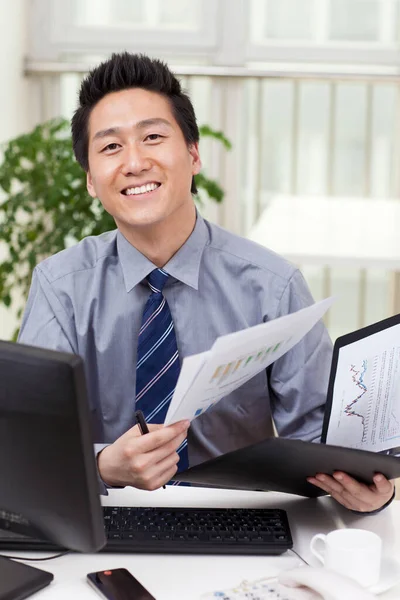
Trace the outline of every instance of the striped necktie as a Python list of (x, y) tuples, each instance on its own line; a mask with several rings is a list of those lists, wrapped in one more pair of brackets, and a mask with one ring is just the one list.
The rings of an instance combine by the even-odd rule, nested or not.
[[(172, 316), (167, 302), (162, 292), (164, 286), (169, 276), (163, 269), (155, 269), (148, 275), (147, 280), (151, 292), (144, 309), (141, 328), (139, 332), (136, 374), (136, 409), (142, 409), (147, 423), (163, 423), (179, 377), (180, 365)], [(180, 457), (177, 470), (182, 471), (188, 468), (188, 460), (187, 439), (185, 439), (177, 450)]]

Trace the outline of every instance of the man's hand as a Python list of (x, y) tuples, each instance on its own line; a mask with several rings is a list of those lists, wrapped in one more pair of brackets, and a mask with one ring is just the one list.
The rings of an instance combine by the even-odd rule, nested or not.
[(346, 508), (362, 512), (370, 512), (379, 509), (391, 499), (394, 489), (393, 483), (385, 478), (382, 474), (375, 474), (373, 478), (374, 483), (370, 485), (366, 485), (357, 481), (345, 473), (338, 471), (331, 476), (324, 474), (318, 474), (314, 477), (307, 478), (307, 481), (325, 491)]
[(179, 456), (176, 450), (187, 436), (187, 432), (190, 422), (185, 420), (166, 427), (162, 425), (149, 424), (149, 434), (141, 435), (137, 424), (120, 437), (112, 444), (101, 451), (98, 456), (98, 467), (100, 476), (105, 483), (111, 486), (130, 486), (147, 490), (154, 490), (160, 487), (170, 480), (176, 473)]

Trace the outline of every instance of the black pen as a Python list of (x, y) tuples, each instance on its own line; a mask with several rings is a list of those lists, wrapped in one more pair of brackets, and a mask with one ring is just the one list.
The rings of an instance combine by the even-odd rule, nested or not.
[[(137, 410), (134, 415), (136, 423), (137, 424), (142, 435), (148, 434), (149, 433), (149, 429), (144, 417), (143, 413), (141, 410)], [(165, 485), (163, 485), (163, 489), (167, 489)]]
[(137, 410), (134, 415), (136, 424), (138, 424), (138, 426), (142, 435), (150, 433), (142, 411), (141, 410)]

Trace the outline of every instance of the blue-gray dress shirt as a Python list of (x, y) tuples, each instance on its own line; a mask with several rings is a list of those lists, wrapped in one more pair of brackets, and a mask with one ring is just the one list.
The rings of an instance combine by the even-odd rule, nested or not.
[[(135, 407), (135, 371), (138, 335), (144, 306), (150, 293), (144, 279), (156, 267), (122, 236), (118, 230), (89, 238), (45, 260), (36, 267), (19, 337), (19, 342), (79, 354), (84, 360), (94, 436), (98, 450), (114, 441), (132, 426)], [(208, 222), (199, 215), (191, 236), (163, 268), (171, 276), (164, 289), (174, 322), (180, 358), (209, 349), (218, 336), (246, 328), (291, 313), (311, 304), (313, 299), (299, 270), (271, 251)], [(192, 423), (189, 435), (189, 459), (191, 465), (232, 450), (262, 440), (271, 434), (271, 414), (280, 436), (314, 441), (320, 437), (331, 359), (331, 341), (321, 321), (290, 351), (265, 371), (261, 372)]]

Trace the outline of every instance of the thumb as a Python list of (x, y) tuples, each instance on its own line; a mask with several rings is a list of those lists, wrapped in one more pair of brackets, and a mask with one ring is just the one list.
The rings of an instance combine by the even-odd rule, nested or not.
[[(125, 436), (129, 438), (133, 436), (134, 437), (140, 437), (142, 434), (141, 429), (140, 429), (138, 424), (136, 424), (136, 425), (132, 427), (120, 437), (125, 437)], [(163, 427), (163, 425), (157, 424), (148, 424), (148, 428), (150, 432), (155, 431)]]
[(149, 431), (155, 431), (163, 428), (165, 426), (162, 424), (156, 424), (150, 423), (152, 424), (148, 424)]

